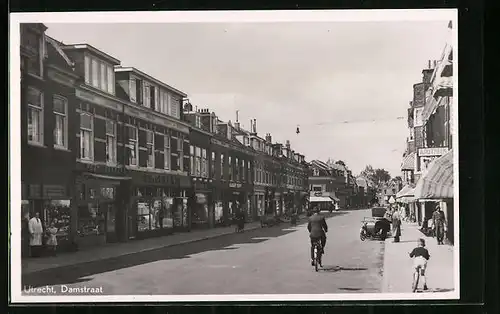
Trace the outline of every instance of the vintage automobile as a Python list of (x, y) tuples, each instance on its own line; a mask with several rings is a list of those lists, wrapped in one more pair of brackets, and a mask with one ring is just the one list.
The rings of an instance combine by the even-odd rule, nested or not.
[[(372, 217), (364, 217), (360, 231), (360, 238), (362, 242), (367, 239), (378, 240), (385, 240), (386, 238), (391, 236), (391, 222), (387, 219), (386, 215), (387, 209), (383, 207), (375, 207), (371, 209), (372, 213)], [(380, 225), (381, 230), (376, 230), (379, 232), (376, 232), (375, 227), (377, 223)]]

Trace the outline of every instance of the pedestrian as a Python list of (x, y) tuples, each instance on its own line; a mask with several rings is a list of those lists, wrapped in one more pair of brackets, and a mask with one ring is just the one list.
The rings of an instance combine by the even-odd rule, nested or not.
[(47, 229), (47, 233), (48, 237), (46, 242), (47, 248), (48, 248), (51, 255), (54, 256), (56, 255), (57, 245), (57, 235), (58, 229), (53, 221)]
[(22, 241), (22, 257), (25, 257), (29, 256), (30, 241), (29, 220), (29, 214), (26, 214), (26, 215), (22, 217), (22, 233), (21, 237)]
[(40, 213), (36, 211), (35, 217), (31, 218), (29, 222), (30, 242), (31, 257), (40, 257), (42, 252), (43, 226), (39, 217), (40, 217)]
[(394, 236), (394, 242), (400, 242), (401, 230), (401, 219), (400, 215), (398, 211), (397, 212), (396, 210), (392, 216), (392, 220)]
[(445, 229), (445, 224), (446, 224), (445, 220), (445, 216), (439, 205), (437, 205), (432, 217), (435, 233), (438, 245), (443, 244)]

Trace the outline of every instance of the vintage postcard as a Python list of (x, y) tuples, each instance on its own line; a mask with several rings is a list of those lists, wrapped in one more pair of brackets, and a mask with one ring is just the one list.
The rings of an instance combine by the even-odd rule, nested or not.
[(332, 11), (137, 12), (38, 13), (10, 14), (10, 59), (11, 299), (13, 303), (135, 301), (265, 301), (310, 300), (337, 301), (459, 299), (459, 246), (457, 92), (457, 10), (344, 10)]

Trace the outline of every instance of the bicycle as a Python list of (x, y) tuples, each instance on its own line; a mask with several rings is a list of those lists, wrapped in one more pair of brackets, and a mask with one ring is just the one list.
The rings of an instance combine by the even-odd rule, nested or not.
[(421, 268), (419, 265), (418, 267), (416, 267), (414, 272), (413, 274), (412, 291), (414, 294), (417, 290), (419, 281), (420, 280)]
[(320, 266), (321, 268), (322, 266), (321, 258), (322, 254), (322, 248), (320, 240), (315, 240), (313, 244), (314, 257), (314, 261), (315, 271), (318, 272)]

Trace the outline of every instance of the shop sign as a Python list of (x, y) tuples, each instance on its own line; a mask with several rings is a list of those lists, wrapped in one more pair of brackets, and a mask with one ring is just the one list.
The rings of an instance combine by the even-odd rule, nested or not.
[(165, 175), (161, 175), (145, 174), (144, 173), (143, 178), (144, 183), (151, 184), (156, 184), (175, 185), (179, 185), (180, 181), (179, 177), (175, 176)]
[(44, 185), (43, 188), (43, 196), (49, 198), (62, 197), (66, 197), (67, 195), (67, 190), (65, 186), (55, 185)]
[(229, 187), (232, 188), (241, 188), (242, 186), (242, 184), (238, 183), (229, 183)]
[(31, 198), (41, 198), (42, 196), (42, 190), (40, 185), (38, 184), (30, 184), (29, 187), (28, 192), (28, 196)]
[(80, 170), (84, 170), (90, 172), (98, 174), (107, 174), (122, 175), (125, 173), (125, 169), (121, 167), (116, 167), (99, 164), (98, 164), (77, 163), (77, 168), (80, 168)]
[(448, 152), (448, 148), (446, 147), (437, 147), (433, 148), (420, 148), (418, 151), (418, 155), (421, 156), (441, 156), (447, 153)]

